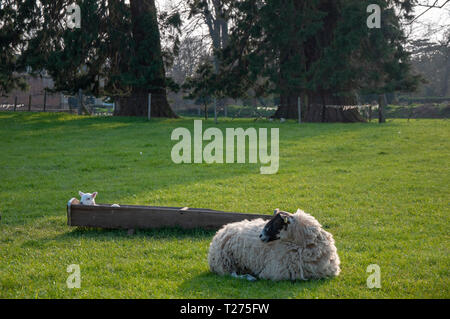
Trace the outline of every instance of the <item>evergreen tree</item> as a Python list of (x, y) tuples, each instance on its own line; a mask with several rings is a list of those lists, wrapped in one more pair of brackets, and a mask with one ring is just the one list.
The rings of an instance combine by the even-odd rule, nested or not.
[[(154, 0), (92, 0), (76, 1), (81, 10), (81, 28), (69, 29), (66, 25), (66, 8), (74, 1), (66, 0), (48, 0), (32, 1), (24, 0), (10, 6), (11, 12), (7, 15), (21, 14), (32, 28), (20, 25), (17, 20), (13, 23), (20, 38), (20, 43), (16, 43), (16, 47), (22, 47), (17, 63), (20, 67), (31, 66), (35, 74), (44, 70), (54, 79), (55, 89), (74, 94), (80, 89), (91, 94), (112, 96), (116, 102), (116, 115), (142, 116), (147, 114), (148, 93), (152, 93), (152, 116), (177, 117), (167, 102), (166, 89), (172, 82), (166, 78), (157, 13)], [(179, 28), (181, 22), (178, 15), (165, 15), (164, 24), (168, 27)]]
[(18, 88), (22, 89), (26, 89), (26, 83), (20, 73), (25, 71), (24, 67), (19, 64), (19, 56), (23, 49), (23, 44), (22, 33), (29, 33), (33, 25), (27, 21), (26, 17), (30, 15), (30, 4), (34, 1), (21, 1), (27, 4), (23, 10), (17, 10), (18, 5), (16, 1), (0, 1), (0, 96), (6, 95), (11, 91)]
[(208, 105), (211, 101), (211, 98), (218, 90), (216, 79), (217, 80), (213, 67), (210, 63), (201, 63), (195, 72), (194, 76), (188, 77), (182, 87), (186, 91), (184, 92), (189, 92), (186, 98), (191, 99), (195, 99), (203, 104), (205, 120), (209, 119), (208, 118)]
[[(297, 97), (302, 97), (303, 104), (302, 115), (305, 121), (359, 121), (363, 120), (357, 111), (324, 107), (328, 105), (356, 105), (356, 92), (391, 92), (395, 90), (403, 90), (414, 89), (418, 79), (411, 74), (408, 59), (408, 54), (403, 48), (405, 39), (399, 24), (399, 16), (395, 14), (394, 7), (401, 8), (407, 14), (413, 1), (326, 0), (273, 0), (261, 1), (245, 0), (234, 3), (232, 19), (234, 23), (229, 40), (229, 44), (221, 53), (220, 94), (238, 97), (250, 88), (256, 86), (255, 92), (280, 94), (280, 105), (276, 113), (278, 117), (297, 118)], [(365, 9), (372, 3), (378, 3), (382, 7), (381, 28), (369, 29), (366, 23), (368, 14)]]

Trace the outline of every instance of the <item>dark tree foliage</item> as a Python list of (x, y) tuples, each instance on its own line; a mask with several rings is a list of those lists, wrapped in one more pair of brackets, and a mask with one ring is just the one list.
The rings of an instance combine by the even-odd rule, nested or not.
[[(264, 1), (243, 0), (234, 3), (232, 19), (234, 23), (229, 40), (229, 45), (220, 52), (221, 66), (216, 95), (241, 96), (251, 87), (259, 94), (275, 93), (280, 95), (280, 105), (276, 113), (277, 117), (298, 118), (297, 101), (299, 95), (303, 100), (302, 118), (307, 121), (362, 121), (358, 112), (346, 112), (324, 107), (328, 105), (347, 105), (356, 104), (356, 93), (382, 93), (400, 90), (414, 90), (419, 79), (410, 73), (409, 54), (404, 50), (405, 38), (399, 24), (400, 18), (393, 8), (398, 8), (400, 13), (408, 17), (413, 1), (353, 0), (271, 0)], [(381, 28), (369, 29), (365, 23), (369, 14), (366, 10), (367, 6), (372, 3), (379, 4), (382, 10)]]
[[(147, 114), (148, 93), (152, 93), (152, 116), (176, 117), (167, 101), (166, 90), (172, 83), (165, 75), (164, 57), (171, 56), (162, 50), (156, 9), (154, 0), (132, 0), (128, 2), (121, 0), (92, 0), (76, 1), (81, 10), (81, 28), (68, 28), (66, 24), (66, 7), (74, 1), (66, 0), (42, 0), (38, 1), (16, 1), (12, 4), (5, 4), (11, 9), (11, 13), (6, 15), (22, 15), (29, 24), (25, 27), (16, 19), (12, 24), (16, 30), (18, 42), (11, 44), (22, 51), (17, 53), (17, 63), (22, 69), (30, 65), (35, 74), (45, 70), (55, 81), (55, 90), (75, 94), (79, 89), (98, 96), (105, 95), (113, 97), (116, 102), (116, 115), (142, 116)], [(162, 14), (162, 26), (178, 29), (182, 25), (178, 14)]]
[(25, 71), (24, 67), (20, 65), (18, 58), (23, 49), (23, 41), (22, 34), (28, 34), (36, 25), (27, 18), (33, 14), (32, 9), (34, 1), (29, 0), (20, 2), (24, 4), (23, 10), (17, 10), (18, 1), (0, 1), (0, 95), (5, 95), (16, 88), (25, 89), (26, 83), (20, 73)]
[(205, 121), (208, 117), (208, 103), (210, 103), (211, 98), (215, 93), (218, 89), (217, 77), (214, 72), (212, 64), (206, 63), (202, 63), (197, 69), (194, 75), (188, 78), (185, 82), (182, 87), (185, 92), (189, 92), (186, 98), (190, 99), (194, 99), (200, 102), (204, 107), (204, 111)]

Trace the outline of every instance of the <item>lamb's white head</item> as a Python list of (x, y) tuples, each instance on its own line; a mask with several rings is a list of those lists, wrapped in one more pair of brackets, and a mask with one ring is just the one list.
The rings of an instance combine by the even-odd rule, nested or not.
[(92, 193), (84, 193), (80, 191), (79, 190), (79, 194), (81, 198), (80, 200), (80, 204), (85, 205), (96, 205), (95, 200), (96, 195), (97, 197), (97, 192)]
[(294, 219), (293, 215), (288, 212), (282, 211), (275, 209), (273, 218), (265, 225), (259, 236), (260, 239), (265, 242), (268, 242), (280, 239), (285, 239), (289, 236), (288, 229), (289, 225), (293, 223)]

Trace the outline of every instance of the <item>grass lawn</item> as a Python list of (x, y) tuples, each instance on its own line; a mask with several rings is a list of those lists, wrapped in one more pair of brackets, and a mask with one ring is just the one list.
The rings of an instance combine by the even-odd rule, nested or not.
[[(154, 119), (149, 123), (143, 119), (88, 117), (50, 113), (2, 113), (0, 120), (0, 298), (415, 298), (450, 298), (449, 217), (449, 194), (450, 126), (448, 120), (390, 120), (385, 124), (303, 124), (245, 120), (224, 120), (216, 126), (211, 119), (203, 126), (232, 127), (280, 127), (280, 168), (276, 175), (259, 175), (260, 164), (174, 164), (169, 156), (174, 142), (169, 137), (175, 127), (193, 128), (193, 119)], [(214, 231), (167, 229), (137, 232), (135, 236), (128, 236), (126, 231), (69, 228), (66, 223), (66, 202), (80, 190), (86, 192), (98, 191), (97, 203), (110, 203), (199, 207), (230, 211), (271, 214), (275, 207), (293, 212), (299, 207), (315, 216), (334, 237), (341, 260), (342, 274), (335, 279), (303, 282), (246, 281), (229, 277), (221, 277), (209, 272), (206, 256)], [(71, 264), (81, 265), (81, 289), (67, 289), (67, 266)], [(366, 267), (377, 263), (381, 270), (381, 289), (368, 289)]]

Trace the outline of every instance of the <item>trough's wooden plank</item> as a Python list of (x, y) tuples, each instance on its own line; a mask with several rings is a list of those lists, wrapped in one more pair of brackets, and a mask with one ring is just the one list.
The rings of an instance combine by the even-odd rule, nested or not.
[(202, 209), (182, 207), (166, 207), (148, 206), (120, 205), (120, 207), (111, 207), (111, 205), (103, 205), (91, 206), (81, 205), (69, 202), (68, 207), (68, 224), (72, 226), (79, 226), (94, 227), (116, 229), (142, 229), (168, 227), (180, 227), (186, 229), (196, 228), (213, 229), (217, 229), (226, 224), (233, 222), (241, 221), (245, 219), (251, 220), (257, 218), (270, 219), (271, 215), (263, 215), (216, 211), (208, 209)]

